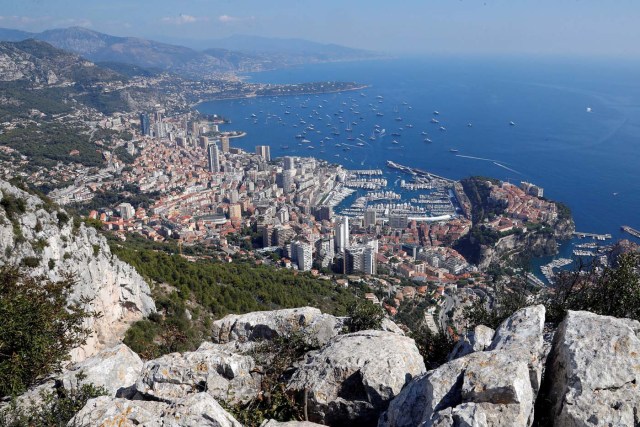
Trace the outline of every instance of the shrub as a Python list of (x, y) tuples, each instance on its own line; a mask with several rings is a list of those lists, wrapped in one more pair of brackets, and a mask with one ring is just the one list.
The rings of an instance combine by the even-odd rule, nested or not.
[(348, 332), (356, 332), (364, 330), (380, 329), (384, 316), (384, 312), (381, 307), (367, 300), (361, 300), (351, 305), (348, 310), (349, 321), (348, 321), (347, 326)]
[(84, 320), (97, 315), (80, 307), (88, 301), (83, 300), (78, 303), (68, 303), (68, 297), (75, 282), (72, 276), (66, 276), (63, 280), (56, 282), (43, 278), (33, 278), (15, 268), (3, 267), (0, 271), (0, 345), (0, 396), (18, 395), (41, 378), (59, 368), (62, 362), (69, 359), (69, 350), (85, 343), (90, 330), (84, 326)]

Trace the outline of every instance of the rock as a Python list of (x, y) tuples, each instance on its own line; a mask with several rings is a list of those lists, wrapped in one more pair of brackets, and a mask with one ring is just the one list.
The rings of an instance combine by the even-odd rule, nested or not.
[[(388, 409), (379, 419), (378, 427), (441, 426), (530, 426), (533, 421), (534, 405), (540, 382), (539, 374), (542, 369), (542, 337), (544, 322), (544, 306), (535, 306), (519, 310), (501, 324), (486, 351), (477, 351), (455, 359), (413, 380), (402, 391), (390, 404)], [(490, 329), (478, 330), (484, 344), (478, 344), (486, 348)], [(472, 348), (470, 339), (468, 345)]]
[(380, 329), (384, 331), (395, 333), (401, 335), (405, 335), (404, 331), (394, 322), (391, 320), (385, 317), (382, 321)]
[(304, 421), (297, 421), (279, 422), (275, 420), (265, 420), (260, 427), (315, 427), (322, 426), (321, 424), (317, 424), (312, 422)]
[[(70, 352), (74, 362), (81, 361), (103, 349), (112, 347), (121, 342), (130, 324), (147, 316), (156, 310), (151, 296), (149, 286), (133, 267), (121, 261), (111, 253), (105, 238), (99, 235), (95, 229), (81, 225), (76, 227), (70, 214), (63, 213), (69, 220), (61, 220), (58, 215), (62, 210), (47, 204), (39, 198), (15, 187), (0, 179), (0, 196), (8, 195), (24, 200), (27, 211), (14, 217), (14, 224), (0, 208), (0, 251), (4, 256), (0, 257), (0, 265), (19, 265), (25, 257), (35, 257), (40, 260), (39, 266), (27, 269), (31, 276), (44, 276), (54, 281), (61, 280), (66, 272), (74, 272), (76, 281), (70, 296), (75, 301), (85, 298), (90, 301), (85, 308), (101, 313), (101, 317), (87, 320), (86, 325), (94, 331), (85, 345)], [(14, 225), (20, 229), (23, 239), (17, 240), (13, 230)]]
[(449, 356), (449, 360), (453, 360), (478, 351), (483, 351), (491, 345), (495, 330), (483, 325), (479, 325), (474, 328), (474, 330), (464, 335), (460, 338)]
[(231, 403), (246, 402), (252, 398), (258, 393), (260, 385), (260, 377), (256, 374), (251, 374), (256, 365), (252, 357), (234, 352), (230, 346), (208, 343), (203, 343), (196, 352), (174, 353), (146, 362), (139, 377), (135, 383), (136, 390), (146, 397), (167, 402), (175, 402), (187, 396), (204, 390), (216, 399)]
[(288, 385), (288, 390), (302, 393), (306, 389), (308, 393), (309, 419), (314, 422), (331, 425), (375, 425), (375, 421), (388, 404), (413, 377), (425, 372), (424, 363), (413, 340), (407, 337), (385, 331), (363, 331), (334, 337), (320, 350), (308, 356), (307, 361), (295, 372)]
[(240, 423), (236, 420), (217, 403), (214, 398), (205, 393), (197, 393), (172, 404), (104, 397), (89, 400), (83, 409), (81, 409), (67, 425), (77, 427), (112, 426), (126, 427), (142, 425), (146, 427), (197, 427), (202, 426), (225, 427), (242, 427)]
[[(128, 388), (134, 384), (142, 369), (143, 363), (139, 356), (130, 349), (125, 344), (120, 344), (115, 347), (109, 349), (103, 350), (94, 356), (79, 363), (73, 364), (65, 370), (59, 378), (63, 386), (68, 389), (84, 384), (90, 384), (103, 387), (114, 397), (119, 390)], [(79, 380), (79, 374), (82, 374), (83, 379)]]
[(544, 334), (545, 306), (541, 305), (527, 307), (517, 311), (504, 321), (497, 329), (489, 350), (511, 351), (515, 354), (526, 355), (530, 370), (531, 382), (533, 389), (536, 394), (540, 388), (541, 379), (544, 362), (546, 358), (543, 336)]
[(580, 311), (569, 311), (556, 333), (547, 368), (547, 377), (550, 383), (548, 398), (551, 403), (551, 415), (556, 426), (598, 425), (625, 426), (637, 425), (640, 412), (640, 340), (638, 336), (640, 329), (640, 322), (628, 319), (621, 319)]
[(250, 342), (266, 339), (271, 339), (279, 335), (287, 335), (291, 333), (300, 331), (317, 340), (319, 345), (323, 345), (340, 332), (343, 326), (341, 320), (328, 314), (323, 314), (319, 309), (310, 307), (301, 307), (303, 308), (285, 309), (281, 310), (256, 312), (240, 315), (228, 315), (221, 319), (213, 322), (212, 339), (213, 343), (225, 343), (233, 341)]

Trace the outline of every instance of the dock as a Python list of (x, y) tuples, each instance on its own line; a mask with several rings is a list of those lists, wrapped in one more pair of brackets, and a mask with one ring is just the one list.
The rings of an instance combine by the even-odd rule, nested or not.
[[(592, 238), (598, 240), (602, 240), (611, 239), (613, 235), (609, 234), (602, 234), (594, 233), (582, 232), (574, 231), (573, 236), (580, 238)], [(640, 231), (638, 234), (640, 235)]]
[(637, 238), (640, 238), (640, 231), (637, 230), (629, 226), (624, 225), (621, 228), (623, 231)]

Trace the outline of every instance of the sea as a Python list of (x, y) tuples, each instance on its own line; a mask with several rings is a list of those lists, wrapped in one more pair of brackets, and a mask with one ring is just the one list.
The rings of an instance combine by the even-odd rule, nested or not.
[[(578, 232), (611, 233), (614, 240), (625, 237), (640, 244), (638, 239), (620, 231), (623, 224), (640, 230), (640, 63), (619, 59), (577, 59), (538, 57), (410, 57), (363, 61), (315, 64), (244, 75), (247, 82), (290, 84), (321, 81), (352, 81), (368, 86), (362, 90), (314, 95), (269, 97), (206, 102), (197, 106), (200, 112), (221, 115), (232, 121), (221, 129), (247, 131), (247, 137), (231, 140), (231, 144), (252, 152), (257, 145), (270, 145), (272, 158), (288, 155), (314, 157), (341, 164), (350, 169), (382, 169), (395, 191), (400, 192), (398, 181), (409, 177), (386, 167), (387, 160), (423, 169), (448, 178), (459, 179), (473, 175), (489, 176), (514, 183), (527, 181), (543, 187), (545, 197), (563, 202), (571, 208)], [(559, 256), (570, 257), (573, 245), (589, 241), (575, 239), (562, 245)], [(304, 143), (295, 137), (312, 124), (315, 130), (306, 132)], [(545, 258), (534, 261), (537, 266), (551, 260)], [(347, 127), (355, 139), (349, 142)]]

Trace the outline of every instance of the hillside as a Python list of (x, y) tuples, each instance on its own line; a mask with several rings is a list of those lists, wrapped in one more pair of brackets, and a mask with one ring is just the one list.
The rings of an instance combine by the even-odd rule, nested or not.
[(124, 63), (144, 68), (156, 69), (175, 73), (190, 78), (213, 77), (221, 73), (257, 71), (305, 63), (348, 60), (367, 58), (371, 58), (373, 53), (334, 45), (327, 45), (301, 40), (286, 40), (241, 36), (208, 42), (208, 48), (201, 51), (182, 46), (134, 37), (118, 37), (78, 27), (54, 29), (35, 34), (0, 28), (0, 40), (14, 41), (34, 38), (79, 55), (96, 62)]

